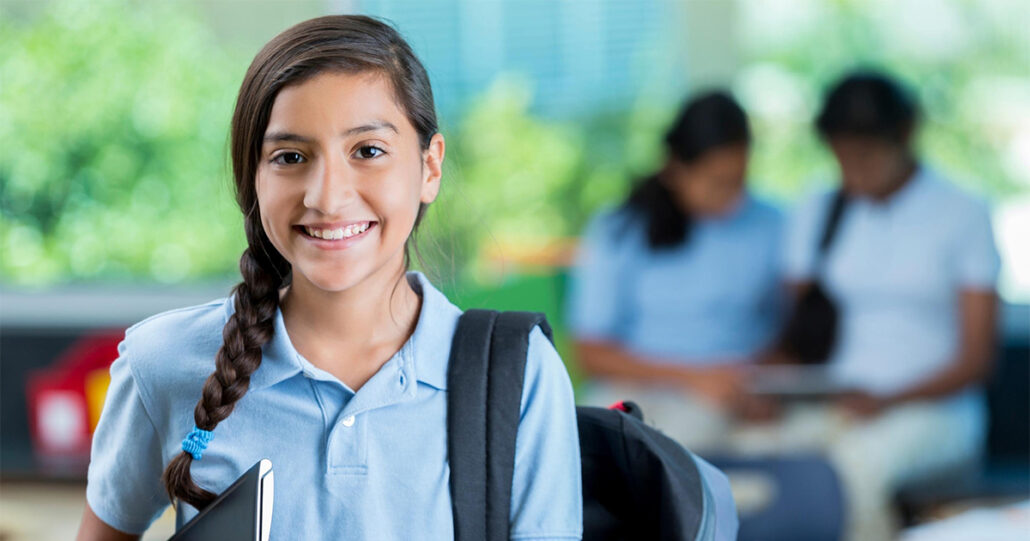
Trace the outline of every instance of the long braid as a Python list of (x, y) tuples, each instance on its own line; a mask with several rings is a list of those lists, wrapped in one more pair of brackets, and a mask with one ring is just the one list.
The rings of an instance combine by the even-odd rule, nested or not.
[[(274, 320), (279, 301), (278, 288), (282, 280), (264, 269), (256, 257), (253, 248), (247, 248), (240, 259), (240, 268), (244, 280), (235, 286), (235, 312), (230, 316), (223, 329), (223, 344), (215, 358), (215, 370), (205, 381), (201, 397), (194, 410), (195, 423), (198, 428), (211, 431), (233, 411), (236, 403), (247, 391), (251, 375), (260, 367), (262, 356), (261, 347), (270, 340), (274, 333)], [(163, 481), (171, 499), (185, 502), (197, 509), (202, 509), (214, 499), (215, 495), (199, 487), (193, 480), (189, 470), (194, 457), (184, 451), (171, 461), (164, 472)], [(273, 272), (278, 273), (278, 269), (273, 266)], [(258, 257), (263, 255), (259, 249)]]

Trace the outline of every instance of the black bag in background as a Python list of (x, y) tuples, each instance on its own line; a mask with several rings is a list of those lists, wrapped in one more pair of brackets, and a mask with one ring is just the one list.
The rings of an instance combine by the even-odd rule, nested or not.
[[(454, 337), (448, 374), (448, 456), (456, 541), (507, 541), (510, 536), (509, 518), (516, 435), (518, 430), (523, 379), (530, 331), (538, 325), (550, 340), (550, 329), (542, 313), (467, 310), (461, 317)], [(640, 410), (631, 403), (624, 403), (621, 410), (590, 407), (576, 407), (583, 483), (583, 539), (588, 541), (647, 540), (707, 541), (725, 538), (732, 533), (715, 531), (721, 516), (736, 511), (717, 506), (710, 488), (690, 451), (643, 422)]]
[(727, 539), (728, 532), (717, 532), (718, 514), (731, 511), (716, 508), (699, 470), (690, 453), (681, 445), (644, 422), (640, 408), (632, 402), (621, 402), (618, 409), (579, 406), (577, 410), (581, 451), (583, 494), (583, 540), (594, 541), (679, 540), (702, 540)]
[(801, 364), (817, 364), (825, 362), (829, 358), (837, 339), (839, 317), (837, 307), (822, 285), (820, 277), (828, 251), (834, 240), (848, 199), (843, 190), (838, 190), (834, 195), (824, 223), (823, 233), (818, 245), (814, 263), (813, 282), (800, 293), (794, 304), (778, 343), (778, 351), (792, 358)]

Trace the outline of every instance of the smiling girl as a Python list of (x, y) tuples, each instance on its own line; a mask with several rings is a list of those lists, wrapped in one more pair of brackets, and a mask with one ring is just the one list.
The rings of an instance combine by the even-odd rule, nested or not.
[[(243, 280), (228, 298), (159, 314), (129, 328), (111, 370), (111, 385), (93, 443), (85, 512), (78, 539), (136, 539), (172, 501), (182, 503), (178, 524), (186, 522), (259, 459), (269, 458), (277, 471), (271, 539), (453, 539), (446, 424), (447, 367), (453, 337), (460, 312), (421, 273), (407, 272), (409, 240), (440, 188), (446, 143), (438, 132), (431, 89), (424, 68), (395, 29), (362, 16), (329, 16), (302, 22), (277, 36), (258, 53), (242, 83), (231, 125), (231, 148), (237, 201), (243, 214), (248, 245), (239, 263)], [(579, 539), (582, 525), (579, 452), (571, 385), (560, 358), (539, 328), (530, 335), (515, 461), (510, 518), (512, 539)]]

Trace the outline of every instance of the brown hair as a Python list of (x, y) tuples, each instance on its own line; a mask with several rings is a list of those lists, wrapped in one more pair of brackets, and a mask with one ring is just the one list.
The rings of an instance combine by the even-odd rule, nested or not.
[[(193, 411), (197, 428), (210, 431), (231, 414), (236, 403), (247, 391), (250, 378), (262, 361), (262, 348), (274, 335), (274, 321), (279, 303), (279, 289), (291, 281), (291, 266), (274, 247), (262, 228), (255, 183), (263, 137), (276, 96), (286, 86), (299, 84), (322, 72), (329, 71), (348, 73), (379, 72), (388, 77), (398, 102), (419, 135), (421, 149), (426, 150), (437, 131), (437, 122), (429, 80), (424, 68), (403, 38), (389, 25), (370, 17), (350, 15), (320, 17), (299, 23), (273, 38), (255, 57), (242, 82), (231, 124), (231, 153), (237, 202), (243, 214), (248, 245), (239, 262), (243, 281), (233, 288), (235, 311), (223, 327), (223, 344), (215, 358), (215, 370), (205, 381), (201, 398)], [(199, 487), (189, 473), (193, 457), (184, 451), (169, 462), (162, 478), (170, 498), (203, 509), (216, 495)], [(416, 228), (425, 210), (425, 205), (420, 205)]]

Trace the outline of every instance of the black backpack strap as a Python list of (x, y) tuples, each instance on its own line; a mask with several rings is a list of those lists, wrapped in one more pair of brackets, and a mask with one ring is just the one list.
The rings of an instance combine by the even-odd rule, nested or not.
[(843, 213), (847, 205), (848, 199), (846, 194), (843, 189), (839, 189), (834, 193), (830, 207), (826, 214), (822, 234), (819, 241), (817, 253), (817, 258), (822, 259), (828, 251), (836, 236)]
[(460, 317), (453, 341), (448, 373), (448, 451), (450, 470), (450, 486), (456, 541), (499, 541), (509, 539), (511, 495), (516, 439), (521, 413), (521, 399), (529, 334), (538, 325), (550, 339), (551, 330), (542, 314), (523, 312), (497, 312), (486, 310), (468, 310)]
[(490, 344), (497, 312), (470, 309), (461, 316), (453, 339), (447, 377), (448, 393), (447, 400), (448, 458), (450, 470), (450, 483), (455, 541), (486, 540), (486, 498), (487, 458), (483, 445), (486, 440), (487, 426), (486, 407)]

